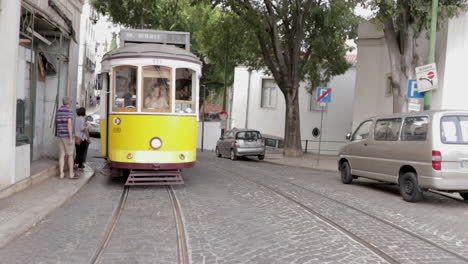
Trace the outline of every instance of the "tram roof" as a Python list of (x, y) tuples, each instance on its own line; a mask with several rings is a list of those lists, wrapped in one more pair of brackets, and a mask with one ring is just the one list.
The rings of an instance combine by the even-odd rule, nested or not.
[(162, 58), (183, 60), (201, 64), (201, 63), (198, 57), (192, 53), (186, 50), (172, 45), (152, 44), (131, 44), (115, 49), (107, 53), (103, 57), (103, 61), (108, 60), (124, 58), (150, 58), (155, 57)]

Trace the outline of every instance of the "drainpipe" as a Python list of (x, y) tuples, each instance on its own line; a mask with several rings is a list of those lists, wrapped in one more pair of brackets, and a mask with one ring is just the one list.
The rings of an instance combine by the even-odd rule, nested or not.
[(251, 83), (251, 70), (248, 70), (249, 74), (248, 81), (247, 94), (247, 98), (246, 113), (245, 124), (245, 128), (248, 128), (248, 124), (249, 108), (250, 91)]

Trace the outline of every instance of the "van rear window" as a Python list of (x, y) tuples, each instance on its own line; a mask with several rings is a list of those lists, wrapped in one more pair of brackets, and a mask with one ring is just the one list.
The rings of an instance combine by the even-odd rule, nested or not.
[(468, 144), (468, 116), (446, 116), (441, 119), (441, 139), (442, 143), (451, 144)]

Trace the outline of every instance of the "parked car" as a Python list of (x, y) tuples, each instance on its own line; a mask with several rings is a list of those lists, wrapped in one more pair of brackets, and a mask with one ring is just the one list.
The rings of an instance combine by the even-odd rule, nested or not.
[(459, 192), (464, 199), (468, 201), (468, 111), (426, 111), (391, 115), (370, 118), (361, 123), (353, 134), (348, 134), (347, 139), (351, 141), (340, 150), (338, 163), (342, 182), (348, 184), (358, 177), (363, 177), (398, 184), (403, 199), (410, 202), (415, 202), (421, 199), (423, 192), (429, 189), (450, 192)]
[(226, 132), (224, 136), (217, 141), (216, 148), (216, 156), (218, 157), (227, 156), (231, 158), (231, 160), (235, 160), (239, 157), (244, 156), (257, 156), (259, 160), (263, 160), (265, 156), (265, 141), (260, 132), (256, 130), (246, 129), (234, 129)]
[(90, 134), (90, 136), (100, 137), (100, 115), (96, 114), (88, 116), (87, 115), (86, 119), (88, 122), (88, 126)]

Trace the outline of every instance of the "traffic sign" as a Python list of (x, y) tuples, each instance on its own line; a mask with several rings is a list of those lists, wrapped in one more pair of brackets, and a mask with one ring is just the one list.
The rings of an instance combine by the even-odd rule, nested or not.
[(436, 65), (437, 64), (433, 63), (431, 64), (430, 64), (418, 67), (415, 68), (418, 88), (418, 92), (424, 92), (439, 88), (438, 87), (438, 78), (437, 74)]
[(332, 89), (330, 88), (322, 87), (318, 87), (317, 90), (317, 97), (316, 95), (317, 102), (326, 103), (330, 103), (331, 101), (332, 93)]
[(411, 112), (417, 112), (421, 111), (421, 104), (415, 103), (411, 103), (411, 101), (408, 105), (408, 111)]
[(219, 113), (219, 116), (222, 121), (226, 121), (228, 116), (228, 113), (224, 111), (223, 111)]
[(408, 98), (424, 98), (424, 93), (418, 92), (417, 80), (408, 80), (408, 84), (407, 95)]

